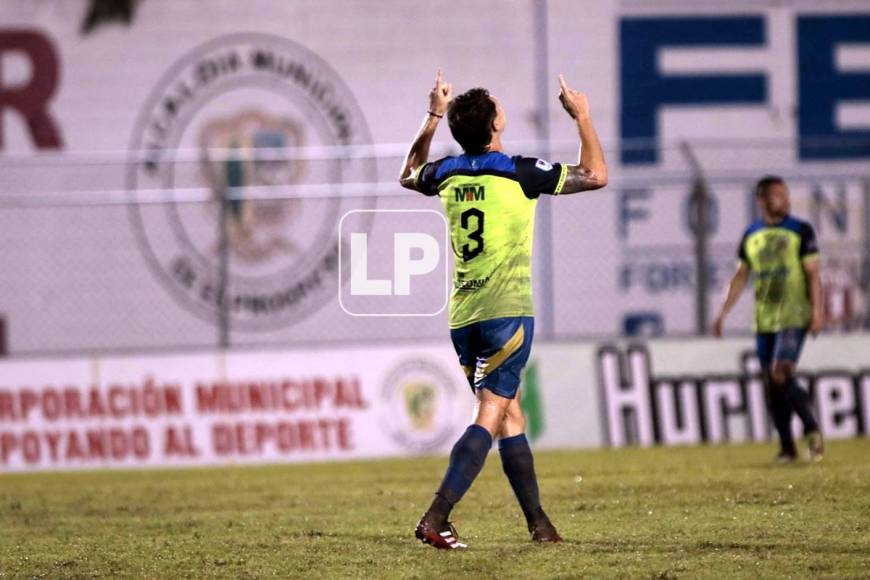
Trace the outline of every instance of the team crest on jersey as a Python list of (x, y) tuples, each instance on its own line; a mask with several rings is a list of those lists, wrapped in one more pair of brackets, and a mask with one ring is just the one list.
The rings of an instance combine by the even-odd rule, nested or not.
[(553, 165), (548, 162), (547, 161), (542, 159), (538, 159), (535, 164), (537, 168), (543, 171), (549, 171), (553, 169)]
[(382, 407), (380, 421), (383, 428), (395, 442), (414, 452), (428, 452), (437, 450), (454, 438), (462, 425), (457, 406), (461, 401), (454, 378), (437, 362), (421, 359), (409, 359), (396, 366), (388, 375), (382, 386), (380, 398)]
[(755, 245), (760, 247), (758, 250), (758, 255), (759, 261), (763, 264), (773, 263), (781, 259), (788, 247), (789, 241), (787, 235), (775, 233), (768, 233), (767, 235), (759, 236), (755, 241)]
[[(340, 277), (336, 223), (347, 210), (374, 207), (374, 198), (349, 200), (328, 191), (321, 197), (294, 198), (286, 192), (304, 183), (377, 182), (376, 165), (372, 159), (292, 156), (294, 147), (371, 144), (371, 138), (364, 117), (351, 92), (330, 66), (308, 50), (285, 39), (267, 34), (234, 34), (215, 39), (191, 51), (172, 65), (150, 95), (136, 124), (130, 149), (137, 156), (128, 166), (128, 187), (132, 201), (130, 219), (149, 266), (174, 299), (200, 317), (213, 322), (228, 319), (230, 329), (271, 330), (289, 325), (318, 310), (332, 298)], [(185, 195), (202, 201), (182, 202)]]

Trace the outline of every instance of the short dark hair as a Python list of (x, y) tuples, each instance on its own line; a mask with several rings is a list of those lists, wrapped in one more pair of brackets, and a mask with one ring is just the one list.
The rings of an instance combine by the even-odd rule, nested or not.
[(785, 185), (785, 180), (781, 176), (775, 175), (766, 175), (757, 182), (756, 187), (756, 196), (760, 197), (766, 193), (769, 187), (775, 184), (780, 184)]
[(492, 126), (497, 114), (496, 107), (487, 90), (483, 88), (473, 88), (454, 98), (448, 106), (447, 117), (450, 130), (454, 138), (462, 147), (465, 152), (471, 154), (479, 154), (485, 152), (492, 139)]

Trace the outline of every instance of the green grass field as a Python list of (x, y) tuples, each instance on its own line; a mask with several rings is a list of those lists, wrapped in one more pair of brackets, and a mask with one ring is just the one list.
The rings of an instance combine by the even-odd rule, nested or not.
[(495, 453), (490, 455), (484, 472), (453, 514), (460, 536), (469, 546), (468, 551), (440, 552), (413, 540), (412, 529), (438, 483), (446, 463), (445, 458), (229, 469), (12, 475), (0, 475), (0, 577), (315, 577), (427, 578), (434, 577), (561, 578), (600, 577), (687, 578), (710, 577), (870, 577), (870, 439), (830, 443), (824, 463), (773, 467), (769, 462), (775, 450), (769, 445), (538, 453), (537, 462), (544, 505), (567, 542), (560, 545), (534, 545), (528, 541), (522, 518)]

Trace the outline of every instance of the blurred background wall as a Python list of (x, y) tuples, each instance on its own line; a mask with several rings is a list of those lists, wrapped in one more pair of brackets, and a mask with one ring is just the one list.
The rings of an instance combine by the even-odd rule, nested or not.
[[(330, 344), (444, 336), (446, 314), (418, 319), (349, 317), (337, 303), (336, 222), (347, 210), (365, 208), (438, 208), (438, 202), (401, 190), (394, 182), (406, 147), (423, 117), (436, 68), (460, 91), (481, 84), (501, 99), (508, 114), (507, 151), (573, 163), (578, 143), (572, 124), (558, 105), (556, 75), (562, 72), (573, 86), (588, 93), (611, 168), (611, 186), (599, 192), (540, 203), (535, 270), (539, 336), (555, 339), (604, 337), (636, 334), (686, 336), (701, 331), (732, 270), (741, 233), (755, 214), (751, 185), (764, 173), (782, 173), (792, 188), (795, 213), (813, 222), (820, 238), (834, 329), (867, 326), (870, 123), (870, 12), (864, 2), (593, 2), (522, 0), (467, 3), (331, 2), (8, 1), (0, 5), (0, 269), (0, 300), (10, 354), (71, 353), (223, 346)], [(746, 298), (728, 322), (731, 332), (749, 332), (750, 301)], [(456, 151), (445, 125), (439, 129), (432, 157)], [(709, 227), (699, 256), (697, 208), (703, 206)], [(705, 264), (708, 285), (698, 292), (697, 264)], [(218, 203), (229, 188), (239, 199)]]
[[(439, 67), (458, 92), (483, 85), (500, 99), (507, 113), (506, 152), (575, 163), (578, 141), (573, 124), (557, 104), (557, 73), (588, 94), (610, 166), (610, 184), (603, 191), (539, 201), (535, 244), (536, 345), (522, 383), (530, 440), (545, 447), (766, 440), (771, 436), (750, 335), (751, 293), (747, 292), (728, 322), (729, 341), (702, 340), (733, 269), (742, 232), (756, 216), (753, 185), (765, 173), (781, 174), (791, 186), (794, 213), (812, 222), (820, 240), (829, 324), (823, 337), (807, 344), (800, 380), (812, 393), (824, 432), (833, 438), (866, 434), (870, 419), (870, 359), (866, 330), (870, 323), (870, 6), (859, 0), (749, 2), (508, 0), (471, 2), (327, 1), (6, 0), (0, 6), (0, 313), (0, 465), (11, 470), (295, 461), (445, 452), (466, 423), (472, 399), (448, 339), (444, 301), (447, 245), (435, 272), (414, 280), (408, 297), (348, 296), (349, 231), (367, 234), (369, 276), (387, 280), (393, 273), (393, 232), (427, 232), (445, 244), (439, 202), (401, 189), (396, 181), (403, 156), (428, 107), (427, 95)], [(430, 157), (459, 153), (445, 126), (441, 126)], [(365, 316), (386, 306), (420, 316)]]

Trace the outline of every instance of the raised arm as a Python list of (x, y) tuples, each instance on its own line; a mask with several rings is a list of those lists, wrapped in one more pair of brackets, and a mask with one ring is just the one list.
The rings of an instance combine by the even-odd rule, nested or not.
[(741, 260), (738, 267), (729, 284), (728, 291), (725, 301), (722, 306), (719, 314), (713, 323), (712, 334), (716, 337), (721, 337), (724, 320), (740, 296), (747, 283), (749, 275), (749, 267), (747, 263)]
[(405, 158), (399, 177), (400, 184), (407, 189), (417, 190), (416, 173), (428, 160), (430, 146), (439, 122), (446, 112), (448, 104), (452, 98), (452, 85), (443, 81), (442, 73), (439, 69), (436, 75), (435, 84), (429, 95), (429, 107), (422, 125), (417, 133)]
[(568, 114), (575, 120), (581, 142), (577, 165), (569, 165), (567, 170), (566, 179), (560, 194), (566, 194), (603, 188), (607, 183), (607, 169), (603, 151), (591, 118), (590, 109), (587, 96), (568, 87), (563, 76), (559, 74), (559, 79), (561, 91), (559, 97), (561, 104)]

